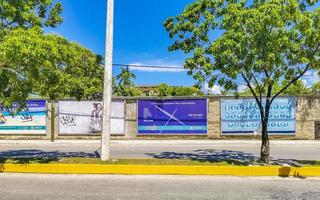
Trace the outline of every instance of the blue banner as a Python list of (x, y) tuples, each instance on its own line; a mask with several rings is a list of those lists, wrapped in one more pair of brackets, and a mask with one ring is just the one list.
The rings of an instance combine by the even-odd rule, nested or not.
[(170, 99), (168, 100), (138, 100), (138, 134), (203, 134), (207, 134), (207, 103), (206, 99)]
[(7, 111), (0, 111), (0, 134), (46, 134), (46, 100), (28, 100), (26, 103), (26, 109), (13, 116)]
[[(223, 135), (235, 135), (258, 134), (261, 132), (261, 125), (260, 112), (257, 104), (255, 99), (240, 99), (236, 100), (228, 99), (223, 99), (221, 102), (221, 126)], [(274, 100), (271, 106), (270, 110), (268, 128), (268, 132), (272, 135), (295, 135), (295, 114), (296, 100), (294, 97), (282, 98), (282, 97)], [(265, 100), (263, 100), (263, 105), (265, 104)]]

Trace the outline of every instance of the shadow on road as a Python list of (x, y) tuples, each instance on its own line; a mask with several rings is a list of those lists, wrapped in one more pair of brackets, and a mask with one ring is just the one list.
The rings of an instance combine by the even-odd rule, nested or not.
[(202, 149), (200, 150), (196, 150), (191, 153), (187, 153), (167, 152), (163, 152), (158, 154), (150, 153), (146, 153), (146, 155), (150, 156), (157, 159), (187, 159), (202, 162), (209, 162), (214, 163), (221, 162), (225, 162), (229, 164), (238, 165), (242, 165), (246, 166), (255, 163), (257, 163), (260, 159), (252, 154), (240, 151), (222, 150), (206, 149)]
[(11, 163), (22, 164), (26, 164), (34, 162), (39, 163), (49, 163), (51, 162), (60, 160), (62, 158), (74, 158), (78, 157), (87, 158), (96, 158), (100, 155), (96, 152), (91, 153), (79, 152), (71, 152), (49, 151), (45, 151), (33, 149), (31, 150), (11, 150), (0, 152), (0, 163), (6, 163), (9, 159)]
[[(239, 151), (226, 150), (204, 149), (199, 149), (201, 150), (196, 150), (190, 153), (167, 152), (163, 152), (158, 154), (154, 153), (148, 153), (144, 154), (153, 158), (160, 159), (181, 159), (192, 160), (202, 162), (207, 162), (214, 163), (225, 162), (232, 165), (248, 166), (249, 165), (266, 165), (260, 161), (260, 158), (250, 153)], [(289, 166), (300, 167), (304, 165), (320, 165), (319, 161), (307, 161), (292, 159), (272, 159), (270, 164), (272, 165)], [(280, 174), (284, 174), (284, 177), (288, 173), (284, 167)]]

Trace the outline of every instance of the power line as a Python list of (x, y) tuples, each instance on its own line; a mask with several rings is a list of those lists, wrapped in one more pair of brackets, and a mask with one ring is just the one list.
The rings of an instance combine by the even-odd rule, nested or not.
[(143, 65), (127, 64), (113, 64), (114, 67), (127, 67), (142, 68), (147, 68), (162, 69), (174, 69), (187, 70), (183, 67), (173, 66), (157, 66), (147, 65)]

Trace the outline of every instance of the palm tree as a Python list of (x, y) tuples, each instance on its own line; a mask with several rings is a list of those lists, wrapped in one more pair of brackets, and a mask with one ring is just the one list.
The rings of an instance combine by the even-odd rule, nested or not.
[(129, 67), (125, 67), (127, 68), (122, 68), (122, 69), (121, 73), (116, 76), (116, 80), (117, 79), (119, 85), (125, 87), (130, 87), (134, 86), (134, 81), (131, 79), (135, 79), (136, 77), (129, 69)]

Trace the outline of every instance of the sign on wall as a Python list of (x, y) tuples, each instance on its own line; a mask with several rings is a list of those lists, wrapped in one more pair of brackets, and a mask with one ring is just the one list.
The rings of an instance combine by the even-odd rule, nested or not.
[(206, 99), (172, 99), (170, 100), (138, 100), (138, 134), (207, 134), (207, 103)]
[[(260, 112), (257, 104), (254, 99), (240, 99), (236, 100), (228, 99), (222, 99), (221, 104), (221, 122), (222, 134), (225, 135), (257, 134), (261, 133), (261, 127)], [(288, 98), (279, 98), (275, 99), (271, 106), (270, 110), (268, 128), (269, 133), (275, 135), (291, 135), (295, 134), (295, 114), (296, 100), (293, 96)], [(262, 103), (265, 104), (265, 99)]]
[(29, 100), (25, 103), (27, 103), (27, 109), (21, 112), (14, 116), (11, 116), (9, 112), (6, 111), (0, 112), (0, 134), (46, 134), (46, 100)]
[[(101, 102), (85, 101), (59, 101), (59, 135), (96, 135), (101, 134), (102, 128), (102, 115), (103, 107)], [(125, 124), (125, 120), (124, 101), (113, 101), (111, 107), (111, 134), (116, 135), (124, 135), (125, 133), (124, 128)]]

